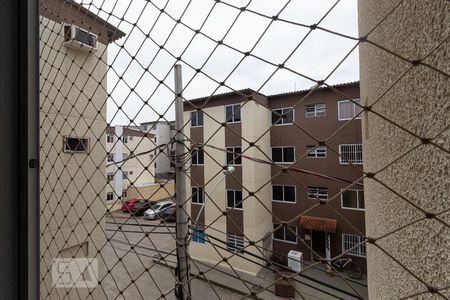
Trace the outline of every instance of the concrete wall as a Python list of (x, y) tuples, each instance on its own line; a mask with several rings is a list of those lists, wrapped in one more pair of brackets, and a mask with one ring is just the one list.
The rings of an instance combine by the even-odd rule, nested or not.
[[(423, 61), (447, 74), (442, 74), (424, 65), (414, 66), (398, 83), (394, 83), (412, 65), (368, 43), (363, 43), (360, 48), (361, 98), (365, 105), (373, 105), (373, 110), (422, 138), (432, 138), (437, 145), (446, 149), (450, 148), (450, 132), (448, 128), (450, 112), (450, 50), (448, 37), (450, 32), (450, 4), (444, 0), (423, 0), (419, 1), (405, 1), (369, 35), (368, 39), (410, 60), (420, 60), (447, 37), (445, 42)], [(377, 174), (376, 178), (413, 203), (428, 212), (437, 213), (449, 208), (450, 172), (450, 154), (430, 144), (422, 145), (419, 139), (370, 112), (365, 112), (363, 118), (363, 139), (365, 172), (376, 172), (398, 157), (403, 156), (391, 166)], [(425, 219), (404, 228), (375, 243), (395, 258), (420, 280), (414, 277), (374, 245), (368, 246), (368, 264), (369, 294), (371, 299), (395, 299), (428, 289), (421, 281), (435, 288), (448, 286), (450, 275), (450, 229), (435, 219)], [(368, 178), (365, 182), (367, 236), (376, 238), (393, 231), (413, 221), (425, 217), (423, 213), (377, 182)], [(359, 0), (359, 26), (360, 36), (364, 36), (390, 11), (397, 1), (365, 1)], [(439, 216), (449, 224), (450, 218), (448, 212)], [(378, 99), (391, 85), (395, 86), (375, 104)], [(437, 299), (442, 297), (428, 294), (425, 299)], [(421, 146), (407, 154), (403, 153), (417, 145)], [(448, 288), (443, 294), (450, 297)]]
[[(40, 84), (40, 116), (41, 128), (40, 132), (41, 192), (40, 206), (41, 210), (41, 275), (44, 279), (41, 283), (41, 295), (45, 298), (52, 287), (51, 272), (52, 259), (64, 256), (75, 249), (79, 250), (74, 256), (93, 257), (99, 258), (97, 251), (106, 243), (102, 229), (105, 210), (103, 195), (105, 183), (104, 175), (106, 154), (104, 132), (106, 125), (106, 69), (107, 55), (104, 44), (98, 43), (98, 51), (94, 54), (88, 54), (69, 49), (62, 45), (61, 25), (41, 16), (40, 37), (40, 67), (41, 71)], [(88, 138), (90, 142), (90, 153), (63, 153), (63, 136), (81, 137)], [(48, 299), (59, 299), (57, 288), (53, 289)], [(80, 295), (87, 295), (88, 290), (84, 288)], [(72, 289), (69, 295), (78, 293)]]

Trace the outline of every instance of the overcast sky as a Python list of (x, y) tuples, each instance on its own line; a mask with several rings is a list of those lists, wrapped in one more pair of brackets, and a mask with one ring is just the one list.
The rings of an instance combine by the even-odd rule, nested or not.
[[(225, 44), (244, 52), (251, 51), (256, 56), (279, 65), (286, 60), (310, 29), (279, 21), (274, 21), (255, 47), (257, 42), (271, 20), (246, 11), (242, 13), (224, 39), (227, 32), (240, 11), (212, 0), (96, 0), (90, 1), (84, 0), (82, 4), (126, 33), (125, 37), (110, 45), (108, 51), (108, 60), (115, 70), (108, 73), (108, 88), (114, 101), (108, 99), (108, 121), (114, 124), (130, 124), (129, 117), (137, 123), (154, 120), (168, 109), (165, 115), (168, 120), (174, 120), (173, 102), (173, 66), (176, 61), (175, 57), (182, 55), (183, 77), (185, 88), (184, 97), (188, 99), (210, 95), (220, 86), (205, 75), (197, 74), (188, 64), (197, 69), (204, 65), (202, 71), (219, 82), (226, 80), (226, 84), (233, 89), (253, 88), (266, 95), (303, 89), (313, 86), (313, 82), (286, 70), (279, 70), (266, 84), (265, 82), (276, 69), (267, 63), (256, 58), (246, 57), (236, 70), (229, 74), (243, 57), (240, 53), (220, 44), (206, 63), (208, 57), (218, 44), (188, 28), (199, 29), (212, 8), (213, 9), (200, 32), (216, 40), (223, 40)], [(297, 72), (319, 80), (327, 77), (330, 73), (354, 46), (356, 42), (319, 30), (314, 30), (288, 60), (285, 65)], [(304, 24), (316, 24), (337, 0), (295, 0), (291, 1), (277, 0), (253, 0), (247, 8), (269, 16), (277, 15), (284, 6), (289, 3), (279, 15), (283, 19)], [(320, 25), (334, 31), (357, 37), (357, 13), (356, 0), (341, 0)], [(356, 49), (333, 74), (326, 82), (332, 84), (359, 80), (358, 53)], [(240, 7), (246, 6), (249, 0), (224, 0), (224, 2)], [(117, 113), (117, 105), (121, 105), (128, 116), (121, 112)], [(215, 93), (231, 91), (226, 87), (221, 87)], [(158, 84), (158, 80), (163, 80), (170, 88)], [(156, 46), (163, 44), (169, 36), (163, 50)], [(143, 104), (146, 100), (154, 110)], [(181, 24), (174, 21), (181, 17)], [(190, 1), (190, 4), (182, 17), (181, 16)], [(159, 10), (165, 6), (164, 13)], [(192, 43), (187, 45), (194, 36)], [(150, 72), (145, 72), (146, 66)]]

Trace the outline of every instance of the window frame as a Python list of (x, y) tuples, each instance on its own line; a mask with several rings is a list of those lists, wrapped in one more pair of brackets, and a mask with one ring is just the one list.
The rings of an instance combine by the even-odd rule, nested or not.
[[(306, 104), (305, 107), (305, 118), (323, 117), (327, 116), (326, 115), (326, 104), (324, 103), (316, 103), (314, 104)], [(323, 105), (324, 114), (322, 115), (318, 115), (317, 112), (318, 111), (317, 106), (320, 106), (318, 105)], [(314, 114), (312, 115), (308, 115), (307, 108), (309, 108), (312, 107), (314, 108)]]
[[(242, 190), (240, 190), (226, 189), (225, 194), (225, 200), (226, 208), (236, 210), (243, 210), (243, 199), (244, 199)], [(234, 206), (228, 206), (228, 192), (233, 192), (233, 198), (234, 196), (233, 203), (234, 201)], [(236, 206), (237, 202), (236, 201), (236, 192), (241, 192), (241, 198), (240, 205), (241, 207)]]
[[(297, 202), (297, 195), (296, 186), (294, 185), (286, 185), (276, 184), (272, 184), (271, 187), (272, 197), (272, 201), (275, 202), (292, 204), (296, 204)], [(282, 200), (274, 200), (273, 194), (273, 190), (274, 186), (278, 186), (282, 187), (283, 194), (282, 198), (284, 199)], [(286, 201), (285, 198), (285, 187), (293, 187), (294, 189), (294, 201)]]
[[(225, 161), (226, 165), (238, 166), (242, 166), (242, 146), (227, 146), (226, 148), (225, 157)], [(227, 152), (230, 151), (236, 154), (236, 148), (239, 148), (240, 150), (241, 155), (237, 158), (241, 161), (238, 165), (236, 162), (236, 160), (235, 156), (237, 155), (232, 154), (233, 156), (232, 162), (229, 163), (228, 161), (228, 157), (227, 157), (229, 153)], [(231, 149), (233, 150), (228, 150)]]
[[(362, 143), (359, 143), (355, 144), (339, 144), (338, 152), (339, 156), (339, 163), (342, 165), (351, 165), (349, 164), (356, 165), (363, 165), (364, 161), (363, 160), (363, 152)], [(357, 148), (354, 146), (360, 146), (361, 148), (361, 160), (356, 162), (346, 159), (348, 160), (343, 160), (342, 157), (342, 147), (344, 146), (353, 146), (353, 148)], [(356, 156), (356, 152), (354, 152), (355, 157)]]
[[(109, 201), (113, 201), (114, 199), (114, 192), (107, 192), (106, 195), (106, 201), (108, 202)], [(108, 196), (111, 195), (112, 197), (112, 199), (108, 200)]]
[[(316, 158), (320, 159), (327, 158), (327, 147), (324, 145), (306, 145), (306, 157), (309, 158)], [(324, 148), (325, 150), (325, 156), (318, 156), (318, 151), (319, 147), (320, 149)], [(307, 149), (310, 147), (314, 148), (311, 150)], [(310, 154), (314, 154), (313, 156)]]
[[(272, 146), (271, 149), (271, 158), (274, 163), (279, 164), (292, 164), (296, 162), (296, 147), (294, 146)], [(291, 162), (285, 162), (284, 159), (284, 151), (282, 151), (282, 162), (277, 162), (273, 160), (273, 149), (276, 148), (281, 148), (283, 150), (285, 148), (293, 148), (293, 161)]]
[[(272, 229), (272, 238), (273, 240), (287, 243), (294, 244), (298, 244), (298, 229), (297, 225), (293, 224), (287, 224), (288, 227), (295, 227), (295, 237), (296, 241), (295, 242), (288, 240), (286, 240), (286, 230), (288, 230), (288, 228), (283, 226), (279, 223), (271, 223), (273, 224)], [(281, 239), (275, 238), (275, 228), (278, 228), (276, 227), (281, 227), (277, 230), (283, 230), (284, 239)]]
[[(360, 110), (361, 109), (359, 106), (354, 103), (354, 102), (358, 102), (360, 105), (360, 98), (351, 99), (354, 101), (348, 100), (342, 100), (338, 101), (338, 119), (339, 121), (343, 121), (355, 119), (361, 119), (361, 114), (358, 114), (360, 115), (356, 117), (357, 113), (356, 112), (356, 108), (357, 106)], [(349, 118), (341, 118), (341, 114), (340, 103), (346, 103), (349, 102), (352, 104), (353, 104), (353, 117)]]
[[(191, 186), (191, 202), (193, 204), (199, 205), (203, 205), (205, 202), (205, 196), (204, 187), (195, 186)], [(201, 190), (202, 194), (202, 202), (199, 202), (199, 190)], [(195, 202), (194, 200), (194, 192), (192, 191), (193, 189), (197, 189), (196, 195), (195, 199), (197, 200)]]
[[(225, 123), (240, 123), (242, 122), (242, 118), (241, 103), (233, 103), (235, 104), (230, 104), (224, 105)], [(240, 119), (239, 121), (235, 121), (234, 111), (233, 107), (235, 106), (239, 106), (240, 115)], [(227, 111), (226, 113), (227, 107), (232, 107), (233, 112), (232, 113), (232, 121), (228, 121), (227, 118)]]
[[(66, 153), (84, 153), (89, 154), (90, 152), (90, 140), (88, 137), (84, 138), (65, 136), (63, 138), (63, 152)], [(85, 148), (85, 150), (83, 151), (68, 150), (66, 147), (68, 139), (76, 139), (86, 141)]]
[[(191, 158), (191, 165), (198, 166), (203, 166), (204, 164), (205, 153), (203, 147), (199, 148), (197, 148)], [(200, 149), (202, 153), (203, 151), (203, 163), (198, 163), (199, 159), (199, 155)], [(196, 163), (193, 163), (194, 155), (196, 158)]]
[[(360, 241), (354, 244), (358, 244), (364, 240), (364, 237), (359, 235), (344, 233), (343, 232), (341, 237), (342, 241), (342, 253), (346, 253), (348, 255), (359, 257), (367, 257), (367, 249), (366, 244), (362, 244), (360, 245), (356, 248), (352, 250), (348, 251), (345, 247), (346, 244), (353, 244), (353, 242), (348, 241), (346, 242), (345, 236), (355, 238), (355, 237)], [(355, 245), (349, 245), (348, 249), (352, 248)], [(359, 252), (357, 254), (353, 253), (353, 251)], [(358, 254), (360, 253), (365, 253), (363, 254)]]
[[(350, 210), (365, 211), (365, 202), (364, 204), (364, 208), (360, 208), (360, 193), (363, 193), (364, 195), (364, 190), (360, 189), (341, 189), (341, 208), (344, 209)], [(346, 192), (347, 191), (356, 191), (357, 197), (357, 208), (344, 206), (344, 192)]]
[[(243, 251), (245, 246), (244, 236), (232, 233), (228, 233), (227, 231), (226, 236), (226, 247), (227, 251), (234, 253), (238, 253)], [(230, 247), (230, 241), (231, 239), (233, 244)], [(242, 241), (242, 245), (240, 248), (239, 246), (241, 244)], [(239, 243), (239, 245), (238, 246), (238, 241)]]
[[(306, 189), (307, 194), (307, 198), (309, 199), (318, 200), (328, 200), (329, 198), (328, 199), (329, 194), (328, 187), (308, 186), (307, 187), (307, 191)], [(326, 198), (322, 198), (318, 196), (319, 195), (319, 189), (326, 189), (327, 195), (326, 193)], [(311, 197), (310, 198), (311, 192), (310, 194), (310, 189), (314, 189), (313, 188), (317, 189), (317, 193), (314, 193), (315, 195), (317, 194), (317, 196)]]
[[(293, 107), (283, 107), (279, 108), (273, 108), (271, 111), (271, 125), (274, 126), (280, 126), (293, 125), (295, 122), (295, 108)], [(273, 114), (275, 110), (281, 110), (281, 115), (284, 115), (283, 110), (287, 110), (292, 112), (292, 120), (290, 120), (287, 118), (280, 118), (281, 122), (282, 123), (273, 123)], [(284, 120), (288, 120), (292, 122), (289, 123), (284, 123)]]
[[(115, 173), (113, 172), (107, 172), (107, 179), (106, 177), (107, 183), (108, 183), (112, 181), (114, 181), (114, 179)], [(108, 178), (111, 177), (111, 179)]]
[[(107, 143), (114, 143), (114, 135), (112, 134), (107, 134)], [(110, 140), (111, 137), (111, 142)]]
[[(204, 115), (202, 110), (193, 110), (191, 111), (190, 112), (190, 127), (192, 128), (196, 128), (203, 127), (204, 125)], [(203, 115), (202, 120), (202, 124), (200, 125), (198, 125), (198, 113), (201, 113)], [(193, 113), (195, 114), (195, 118), (196, 122), (197, 125), (192, 125), (193, 117)]]
[(107, 162), (114, 162), (114, 154), (112, 153), (108, 153), (107, 156)]

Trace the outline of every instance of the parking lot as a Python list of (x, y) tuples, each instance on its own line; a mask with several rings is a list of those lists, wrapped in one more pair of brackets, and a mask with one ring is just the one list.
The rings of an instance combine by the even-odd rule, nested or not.
[[(104, 256), (106, 268), (112, 270), (102, 282), (102, 289), (108, 299), (176, 299), (173, 290), (175, 286), (175, 272), (174, 268), (176, 260), (175, 251), (175, 232), (174, 223), (160, 224), (160, 220), (146, 220), (141, 217), (131, 217), (128, 213), (116, 212), (106, 217), (106, 233), (111, 242), (104, 249)], [(242, 295), (198, 279), (192, 279), (191, 284), (193, 299), (241, 299)], [(159, 261), (156, 257), (160, 255), (164, 258)], [(149, 298), (149, 294), (154, 296)]]

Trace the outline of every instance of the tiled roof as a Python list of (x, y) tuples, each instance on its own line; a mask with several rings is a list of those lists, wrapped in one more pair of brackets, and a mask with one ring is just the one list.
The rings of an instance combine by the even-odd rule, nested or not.
[(243, 89), (229, 92), (202, 97), (193, 99), (189, 99), (190, 102), (195, 101), (200, 101), (210, 99), (230, 96), (234, 95), (238, 95), (242, 94), (246, 96), (250, 96), (256, 94), (257, 92), (251, 89), (247, 88), (248, 89)]
[[(309, 92), (312, 88), (311, 86), (311, 88), (302, 90), (289, 92), (274, 94), (267, 96), (268, 98), (284, 96), (299, 94), (305, 93)], [(337, 88), (350, 86), (355, 85), (359, 85), (359, 81), (355, 81), (351, 82), (343, 83), (333, 85), (331, 86)], [(331, 87), (325, 86), (321, 86), (314, 91), (316, 91), (328, 89)]]
[(308, 216), (301, 216), (299, 222), (302, 227), (309, 230), (322, 231), (330, 233), (334, 233), (336, 232), (337, 224), (337, 220), (335, 219), (323, 218)]

